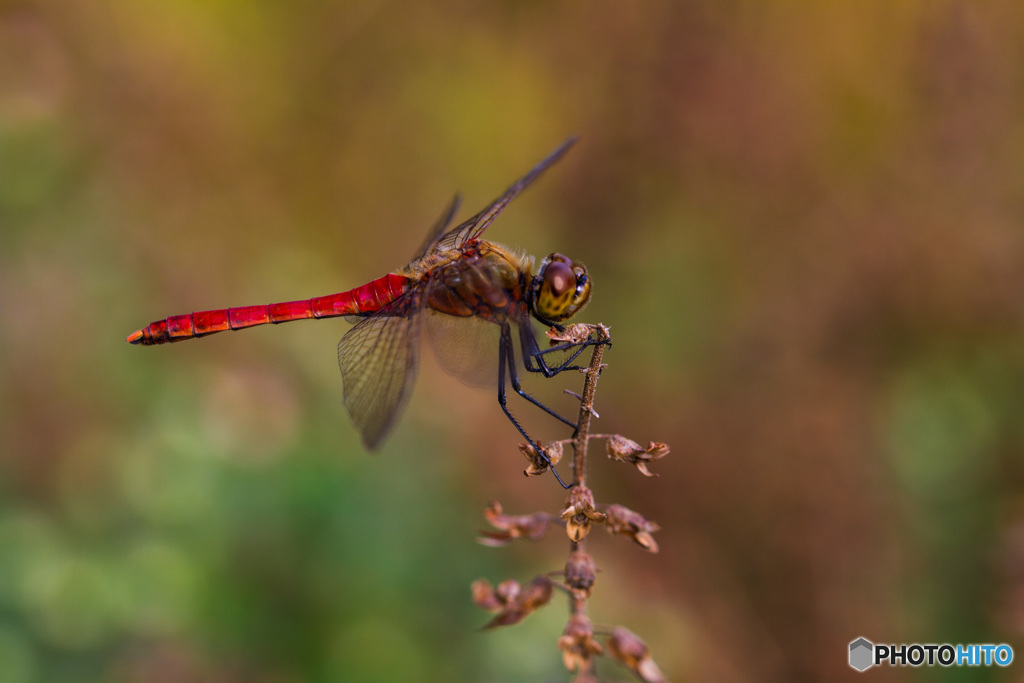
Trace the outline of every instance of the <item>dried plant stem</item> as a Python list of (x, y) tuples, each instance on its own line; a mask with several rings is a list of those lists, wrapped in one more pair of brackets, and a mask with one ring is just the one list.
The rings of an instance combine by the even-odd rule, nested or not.
[[(595, 345), (591, 360), (586, 372), (586, 376), (582, 395), (577, 429), (572, 441), (574, 453), (573, 467), (574, 471), (573, 485), (586, 486), (586, 462), (590, 436), (589, 434), (591, 418), (594, 413), (593, 404), (596, 386), (602, 367), (602, 358), (607, 344), (600, 343)], [(610, 337), (608, 328), (602, 324), (594, 327), (598, 342), (607, 341)]]
[[(573, 486), (585, 487), (587, 474), (587, 456), (589, 447), (591, 418), (594, 414), (593, 404), (598, 380), (601, 375), (603, 354), (607, 344), (600, 343), (595, 346), (587, 371), (581, 398), (578, 427), (572, 441), (574, 455), (573, 462)], [(578, 618), (587, 618), (587, 598), (578, 594), (571, 594), (569, 602), (570, 616)], [(602, 342), (610, 338), (608, 327), (599, 324), (594, 329), (598, 342)], [(585, 552), (586, 536), (578, 541), (570, 541), (570, 553), (576, 551)], [(584, 675), (593, 671), (594, 659), (587, 659), (577, 674)]]

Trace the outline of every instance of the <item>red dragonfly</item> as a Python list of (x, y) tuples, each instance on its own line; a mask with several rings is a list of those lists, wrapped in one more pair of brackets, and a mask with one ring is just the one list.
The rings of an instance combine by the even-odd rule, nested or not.
[[(160, 319), (126, 337), (131, 344), (154, 345), (194, 338), (222, 331), (302, 319), (356, 316), (360, 321), (342, 337), (337, 350), (343, 380), (345, 404), (368, 449), (376, 449), (394, 425), (414, 383), (423, 318), (474, 318), (496, 324), (499, 330), (498, 401), (504, 413), (521, 434), (543, 455), (540, 445), (530, 437), (506, 406), (506, 377), (516, 393), (573, 428), (577, 427), (526, 393), (520, 386), (512, 326), (517, 328), (523, 368), (551, 377), (566, 369), (593, 340), (563, 344), (541, 351), (531, 326), (531, 317), (556, 328), (587, 305), (592, 287), (585, 266), (557, 253), (547, 256), (534, 273), (533, 259), (479, 238), (501, 211), (576, 142), (571, 137), (479, 213), (448, 231), (461, 199), (456, 195), (411, 263), (395, 272), (345, 292), (305, 300), (190, 313)], [(467, 373), (449, 353), (438, 351), (441, 362), (458, 375)], [(568, 358), (552, 366), (544, 358), (551, 351), (564, 351)]]

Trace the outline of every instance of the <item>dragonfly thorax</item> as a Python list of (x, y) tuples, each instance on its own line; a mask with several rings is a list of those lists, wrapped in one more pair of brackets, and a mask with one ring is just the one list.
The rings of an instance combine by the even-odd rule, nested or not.
[(476, 316), (488, 320), (515, 319), (526, 315), (526, 294), (532, 260), (521, 257), (499, 245), (480, 240), (469, 247), (453, 253), (447, 262), (436, 264), (432, 270), (426, 289), (426, 306), (443, 313), (460, 317)]

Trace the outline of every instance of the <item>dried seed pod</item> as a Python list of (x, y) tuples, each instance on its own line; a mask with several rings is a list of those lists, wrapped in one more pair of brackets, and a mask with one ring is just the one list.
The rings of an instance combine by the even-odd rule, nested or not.
[(621, 505), (614, 504), (607, 506), (604, 510), (606, 517), (605, 522), (607, 530), (611, 533), (629, 536), (638, 544), (645, 549), (653, 553), (657, 553), (659, 549), (657, 542), (653, 538), (652, 533), (658, 531), (660, 527), (657, 523), (649, 520), (637, 513)]
[(480, 531), (480, 537), (478, 541), (484, 545), (499, 546), (505, 545), (514, 539), (523, 538), (535, 540), (544, 536), (550, 523), (556, 519), (552, 514), (540, 512), (529, 515), (503, 515), (501, 503), (492, 500), (484, 512), (484, 518), (499, 531)]
[(522, 586), (514, 580), (508, 579), (492, 589), (490, 583), (483, 578), (472, 584), (473, 600), (478, 606), (497, 613), (493, 619), (485, 625), (484, 629), (515, 624), (540, 607), (548, 603), (552, 595), (552, 587), (550, 579), (543, 575), (535, 577), (527, 586)]
[(584, 600), (590, 597), (596, 577), (596, 566), (591, 556), (582, 550), (576, 549), (571, 552), (565, 566), (564, 575), (566, 585), (572, 593), (574, 598)]
[(473, 602), (480, 607), (489, 611), (494, 611), (500, 609), (502, 605), (501, 601), (497, 597), (495, 590), (489, 581), (485, 579), (479, 579), (471, 584), (471, 589)]
[(585, 341), (592, 335), (593, 326), (583, 323), (573, 323), (565, 326), (561, 331), (554, 327), (544, 333), (549, 339), (552, 346), (562, 343), (580, 344)]
[(563, 652), (563, 663), (568, 671), (586, 671), (590, 669), (590, 661), (592, 656), (602, 654), (603, 648), (593, 637), (593, 625), (585, 615), (575, 614), (570, 617), (562, 636), (558, 639), (558, 648)]
[(649, 471), (646, 465), (652, 461), (662, 458), (671, 451), (665, 443), (651, 441), (646, 449), (636, 442), (619, 435), (612, 435), (607, 438), (607, 454), (609, 458), (621, 462), (632, 464), (643, 474), (649, 477), (658, 475)]
[(557, 464), (562, 458), (563, 452), (563, 441), (556, 441), (545, 446), (541, 445), (543, 455), (531, 444), (526, 444), (520, 443), (518, 446), (519, 450), (530, 463), (529, 467), (523, 472), (527, 476), (537, 476), (546, 472), (549, 466)]
[(605, 515), (595, 509), (592, 491), (584, 486), (576, 486), (570, 490), (570, 494), (560, 518), (566, 521), (566, 529), (568, 537), (574, 542), (578, 542), (588, 535), (591, 521), (600, 522), (604, 520)]
[(621, 662), (645, 683), (664, 683), (665, 679), (657, 664), (651, 659), (648, 646), (638, 637), (624, 627), (615, 627), (612, 631), (611, 635), (607, 642), (608, 654)]

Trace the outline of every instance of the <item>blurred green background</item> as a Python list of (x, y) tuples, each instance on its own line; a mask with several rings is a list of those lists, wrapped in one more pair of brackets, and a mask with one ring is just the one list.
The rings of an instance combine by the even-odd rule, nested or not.
[[(845, 648), (858, 635), (877, 642), (1007, 642), (1020, 648), (1024, 617), (1024, 12), (1021, 2), (373, 2), (39, 2), (0, 5), (0, 681), (565, 681), (555, 643), (567, 615), (560, 600), (514, 628), (480, 634), (488, 616), (470, 603), (471, 580), (527, 579), (565, 563), (565, 538), (495, 550), (473, 542), (487, 500), (498, 497), (510, 513), (559, 509), (565, 495), (549, 477), (524, 480), (516, 436), (489, 393), (467, 388), (440, 372), (428, 352), (407, 414), (381, 454), (367, 455), (344, 411), (334, 350), (347, 322), (294, 323), (149, 350), (126, 345), (127, 333), (167, 314), (322, 295), (351, 288), (405, 264), (454, 190), (465, 193), (464, 215), (477, 211), (571, 133), (582, 142), (494, 223), (487, 236), (541, 256), (557, 249), (588, 264), (595, 287), (583, 320), (610, 324), (615, 340), (598, 393), (599, 429), (672, 445), (654, 480), (596, 455), (591, 476), (599, 502), (621, 502), (662, 523), (657, 556), (600, 533), (591, 546), (601, 570), (590, 614), (598, 624), (627, 626), (646, 640), (671, 680), (780, 681), (853, 679)], [(1011, 670), (874, 670), (874, 680), (1011, 680)], [(571, 405), (561, 380), (530, 386), (563, 409)], [(516, 408), (542, 439), (561, 434), (542, 414)], [(603, 676), (629, 678), (623, 669), (605, 664)]]

